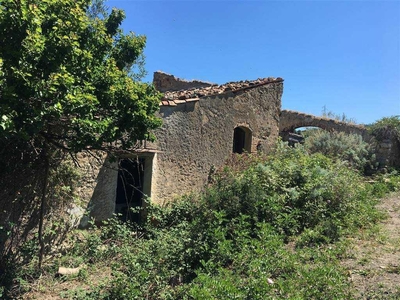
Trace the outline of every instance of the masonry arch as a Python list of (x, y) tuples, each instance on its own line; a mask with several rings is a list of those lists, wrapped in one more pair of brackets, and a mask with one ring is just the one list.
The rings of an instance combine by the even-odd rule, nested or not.
[(306, 114), (294, 111), (282, 110), (280, 115), (279, 130), (281, 136), (282, 136), (289, 132), (293, 133), (295, 129), (303, 127), (317, 127), (329, 131), (333, 131), (351, 133), (359, 134), (364, 137), (368, 134), (364, 126), (343, 122), (332, 119)]
[(251, 151), (252, 137), (252, 132), (248, 127), (242, 126), (238, 126), (234, 128), (233, 141), (233, 147), (232, 152), (234, 153), (243, 154), (241, 153), (246, 152), (250, 153)]

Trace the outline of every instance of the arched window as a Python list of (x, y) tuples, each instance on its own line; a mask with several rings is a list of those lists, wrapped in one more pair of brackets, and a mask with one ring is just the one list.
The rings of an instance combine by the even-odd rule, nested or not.
[(233, 146), (233, 153), (236, 153), (241, 154), (246, 151), (250, 153), (251, 151), (251, 147), (252, 135), (250, 129), (245, 127), (237, 127), (234, 129)]

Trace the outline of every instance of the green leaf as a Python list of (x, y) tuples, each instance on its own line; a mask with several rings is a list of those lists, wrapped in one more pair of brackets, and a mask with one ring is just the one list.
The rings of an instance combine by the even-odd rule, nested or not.
[(86, 148), (101, 148), (107, 143), (114, 140), (125, 141), (120, 144), (127, 148), (137, 140), (152, 138), (151, 131), (160, 125), (160, 120), (153, 115), (158, 109), (160, 95), (151, 87), (146, 84), (135, 82), (135, 74), (128, 71), (134, 67), (135, 59), (142, 54), (145, 44), (145, 37), (128, 34), (124, 34), (120, 26), (125, 14), (120, 10), (115, 9), (101, 18), (89, 14), (88, 0), (50, 0), (40, 1), (20, 0), (18, 7), (13, 0), (1, 1), (0, 20), (1, 35), (0, 44), (5, 46), (0, 48), (1, 104), (2, 110), (16, 114), (2, 114), (10, 119), (1, 120), (2, 135), (15, 134), (15, 127), (21, 137), (39, 141), (44, 134), (48, 138), (55, 136), (59, 137), (54, 144), (65, 145), (64, 149), (76, 152)]

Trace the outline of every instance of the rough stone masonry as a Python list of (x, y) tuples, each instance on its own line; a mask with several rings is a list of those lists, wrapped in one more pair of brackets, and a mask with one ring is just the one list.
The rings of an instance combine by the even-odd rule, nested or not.
[[(281, 98), (283, 90), (283, 79), (270, 77), (249, 81), (231, 82), (221, 85), (197, 81), (185, 81), (157, 71), (154, 75), (154, 85), (165, 94), (160, 104), (159, 115), (164, 123), (161, 128), (155, 132), (157, 139), (154, 143), (146, 143), (131, 156), (139, 170), (136, 180), (141, 182), (135, 188), (150, 197), (152, 202), (161, 203), (172, 201), (175, 197), (188, 192), (199, 190), (204, 186), (212, 169), (220, 167), (234, 152), (241, 153), (243, 149), (249, 152), (263, 151), (268, 152), (279, 136), (279, 117), (281, 109)], [(110, 163), (106, 160), (105, 164), (92, 170), (97, 178), (93, 189), (84, 189), (79, 196), (87, 200), (90, 216), (100, 222), (112, 216), (116, 209), (120, 173), (117, 163)], [(121, 157), (122, 161), (128, 157)]]

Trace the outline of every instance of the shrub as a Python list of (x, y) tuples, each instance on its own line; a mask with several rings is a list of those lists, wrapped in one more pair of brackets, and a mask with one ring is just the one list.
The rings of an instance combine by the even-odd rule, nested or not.
[(368, 173), (376, 169), (377, 165), (373, 147), (369, 143), (365, 142), (361, 136), (357, 134), (349, 134), (342, 132), (330, 132), (319, 129), (311, 129), (313, 130), (308, 130), (303, 134), (306, 136), (304, 146), (310, 153), (321, 153), (331, 158), (345, 161), (353, 168), (365, 173)]

